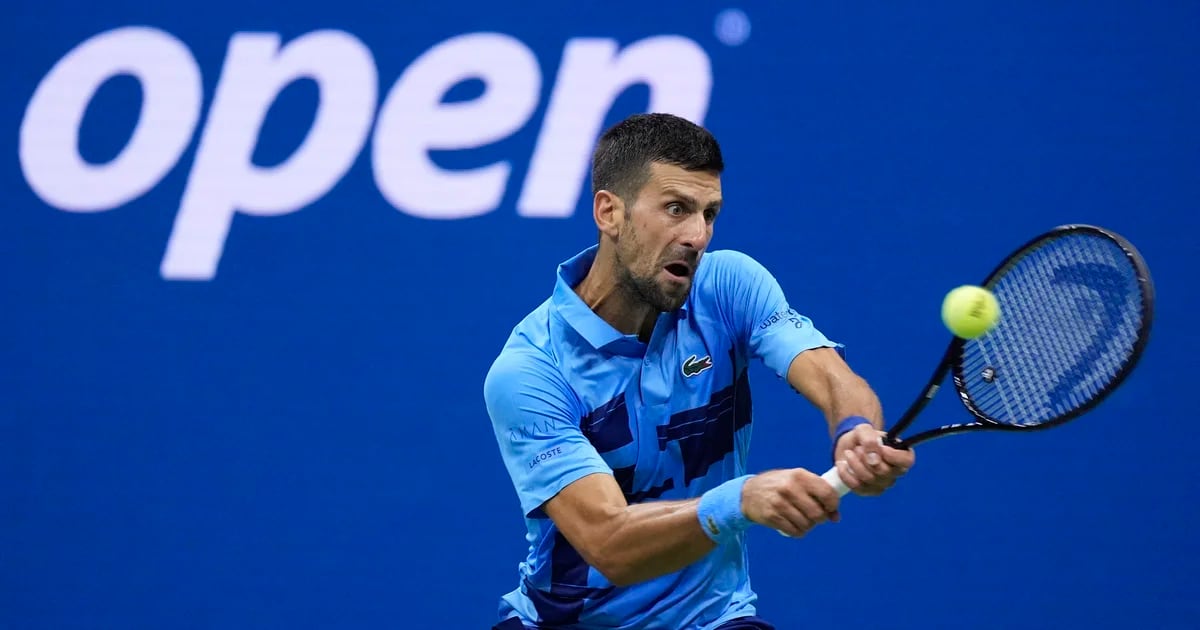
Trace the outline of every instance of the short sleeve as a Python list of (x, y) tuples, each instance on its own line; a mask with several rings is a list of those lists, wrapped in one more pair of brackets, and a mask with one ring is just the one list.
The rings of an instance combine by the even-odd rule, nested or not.
[(534, 351), (505, 350), (491, 367), (484, 383), (484, 397), (502, 457), (525, 514), (531, 516), (539, 513), (542, 505), (576, 480), (594, 473), (612, 473), (611, 469), (580, 430), (580, 415), (575, 411), (574, 396), (556, 368)]
[(760, 359), (766, 366), (784, 379), (793, 359), (803, 351), (819, 347), (841, 348), (840, 344), (830, 341), (813, 323), (811, 319), (792, 308), (777, 280), (764, 266), (749, 256), (736, 251), (720, 251), (708, 255), (717, 259), (713, 272), (721, 309), (739, 342), (751, 357)]

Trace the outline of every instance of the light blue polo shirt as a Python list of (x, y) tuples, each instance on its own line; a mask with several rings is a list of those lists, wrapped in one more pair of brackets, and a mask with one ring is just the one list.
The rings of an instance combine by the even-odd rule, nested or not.
[(596, 255), (596, 245), (560, 265), (553, 295), (517, 325), (485, 378), (484, 396), (501, 453), (527, 519), (528, 555), (520, 564), (518, 588), (500, 598), (499, 619), (518, 617), (529, 627), (710, 629), (734, 618), (753, 615), (756, 597), (749, 582), (744, 536), (737, 545), (723, 545), (678, 572), (630, 586), (616, 588), (582, 559), (540, 507), (570, 483), (592, 473), (612, 474), (629, 502), (693, 498), (730, 479), (745, 474), (752, 419), (747, 363), (755, 357), (782, 378), (796, 354), (815, 347), (838, 347), (789, 305), (776, 279), (750, 256), (734, 251), (713, 251), (702, 256), (688, 300), (678, 311), (660, 314), (648, 344), (616, 330), (590, 310), (572, 289), (584, 278)]

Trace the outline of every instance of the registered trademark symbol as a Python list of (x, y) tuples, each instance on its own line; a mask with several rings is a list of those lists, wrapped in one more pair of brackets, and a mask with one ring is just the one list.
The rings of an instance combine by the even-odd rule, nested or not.
[(745, 12), (739, 9), (724, 9), (716, 15), (714, 28), (717, 39), (727, 46), (739, 46), (746, 42), (750, 35), (751, 27), (750, 20)]

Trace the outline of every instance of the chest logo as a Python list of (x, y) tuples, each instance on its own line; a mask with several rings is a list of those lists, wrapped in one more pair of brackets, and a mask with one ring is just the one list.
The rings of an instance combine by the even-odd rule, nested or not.
[(683, 362), (681, 370), (683, 375), (690, 378), (699, 374), (704, 371), (713, 367), (713, 364), (709, 355), (703, 357), (698, 359), (696, 355), (692, 355)]

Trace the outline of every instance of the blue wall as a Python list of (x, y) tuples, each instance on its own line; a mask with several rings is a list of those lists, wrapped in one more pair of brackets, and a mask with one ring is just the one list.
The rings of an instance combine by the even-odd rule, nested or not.
[[(18, 628), (486, 627), (525, 550), (520, 510), (499, 458), (481, 398), (481, 379), (512, 325), (552, 290), (554, 266), (595, 238), (577, 149), (594, 128), (652, 105), (702, 118), (724, 144), (726, 204), (712, 247), (747, 250), (775, 271), (795, 306), (848, 348), (850, 362), (875, 385), (892, 419), (909, 403), (948, 341), (937, 312), (946, 289), (981, 279), (1001, 256), (1033, 234), (1065, 222), (1097, 223), (1127, 235), (1148, 258), (1160, 293), (1153, 340), (1136, 374), (1100, 409), (1063, 429), (1027, 436), (963, 436), (921, 447), (912, 475), (882, 499), (847, 498), (843, 521), (794, 542), (761, 530), (751, 534), (753, 574), (764, 614), (783, 627), (1195, 627), (1200, 625), (1200, 512), (1195, 461), (1197, 207), (1200, 200), (1200, 5), (1191, 2), (783, 4), (764, 6), (693, 2), (633, 9), (633, 3), (337, 2), (74, 2), (18, 0), (2, 9), (0, 275), (0, 626)], [(754, 467), (827, 467), (827, 441), (819, 414), (757, 365)], [(296, 72), (315, 66), (336, 89), (323, 96), (313, 78), (290, 81), (273, 47), (291, 43)], [(651, 80), (622, 89), (605, 48), (641, 47), (622, 69)], [(103, 46), (51, 72), (76, 46), (107, 32)], [(962, 419), (949, 396), (926, 413), (926, 422)], [(324, 142), (306, 163), (287, 161), (307, 140)], [(309, 139), (319, 101), (329, 116)], [(468, 184), (444, 179), (490, 167)], [(288, 84), (273, 100), (272, 75)]]

